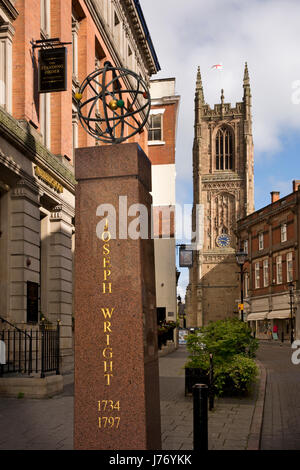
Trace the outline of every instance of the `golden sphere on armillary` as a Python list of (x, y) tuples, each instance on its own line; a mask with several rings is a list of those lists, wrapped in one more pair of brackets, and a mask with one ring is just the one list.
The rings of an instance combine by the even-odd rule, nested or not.
[(117, 109), (118, 105), (117, 104), (117, 100), (111, 100), (109, 103), (109, 107), (112, 111), (113, 110)]
[(80, 93), (76, 93), (75, 95), (75, 99), (78, 101), (80, 101), (82, 98), (82, 94)]

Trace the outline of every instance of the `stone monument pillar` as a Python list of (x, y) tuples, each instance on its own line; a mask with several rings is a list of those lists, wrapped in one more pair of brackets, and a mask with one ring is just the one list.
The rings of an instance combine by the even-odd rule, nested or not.
[[(161, 449), (159, 382), (156, 324), (154, 249), (151, 235), (151, 163), (137, 144), (118, 144), (77, 149), (75, 175), (78, 182), (76, 193), (75, 289), (75, 388), (74, 449), (101, 450), (152, 450)], [(133, 239), (126, 236), (126, 224), (132, 233), (135, 225), (139, 229), (137, 221), (139, 210), (144, 213), (147, 208), (147, 237)], [(132, 204), (142, 204), (146, 209), (136, 207)], [(145, 225), (139, 228), (145, 236)], [(127, 215), (126, 206), (130, 208), (128, 220)], [(115, 209), (116, 227), (113, 215)]]

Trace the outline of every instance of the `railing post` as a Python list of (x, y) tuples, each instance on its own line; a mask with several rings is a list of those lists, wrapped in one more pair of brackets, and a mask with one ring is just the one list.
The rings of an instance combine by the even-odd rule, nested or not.
[[(4, 369), (4, 364), (1, 363), (0, 366), (0, 377), (4, 376), (3, 375)], [(4, 331), (2, 331), (1, 339), (5, 344), (4, 339)]]
[(193, 425), (194, 435), (193, 450), (208, 450), (208, 386), (203, 384), (197, 384), (193, 386)]
[(28, 370), (28, 374), (29, 376), (32, 372), (32, 329), (30, 333), (29, 344), (29, 359)]
[(45, 326), (43, 322), (42, 322), (40, 327), (41, 335), (41, 378), (45, 378)]
[(214, 378), (213, 357), (213, 356), (214, 355), (210, 354), (210, 362), (209, 381), (209, 411), (211, 411), (214, 407), (214, 384), (213, 386)]
[(57, 326), (56, 343), (56, 361), (57, 359), (56, 366), (56, 375), (59, 375), (60, 373), (60, 320), (57, 320)]

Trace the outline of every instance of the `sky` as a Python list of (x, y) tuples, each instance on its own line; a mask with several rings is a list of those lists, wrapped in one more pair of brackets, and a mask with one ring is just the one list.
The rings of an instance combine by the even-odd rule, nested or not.
[[(197, 69), (200, 65), (205, 100), (211, 107), (220, 102), (221, 88), (224, 89), (225, 103), (242, 102), (244, 65), (247, 60), (249, 70), (252, 100), (255, 176), (255, 206), (256, 210), (270, 203), (270, 191), (280, 191), (281, 198), (292, 191), (292, 180), (300, 178), (300, 47), (300, 0), (212, 0), (188, 0), (184, 2), (177, 0), (140, 0), (149, 31), (162, 70), (151, 78), (176, 77), (176, 94), (181, 95), (176, 147), (176, 201), (180, 204), (192, 204), (192, 156), (194, 113), (194, 98)], [(178, 290), (178, 294), (184, 298), (186, 287), (188, 283), (188, 268), (181, 268)], [(222, 72), (211, 69), (212, 65), (222, 62), (223, 66)]]

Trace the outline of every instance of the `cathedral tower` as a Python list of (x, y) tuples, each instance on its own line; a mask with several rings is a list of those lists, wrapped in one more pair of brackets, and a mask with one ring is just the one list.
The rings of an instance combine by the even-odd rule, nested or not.
[[(193, 266), (190, 270), (190, 279), (186, 297), (188, 326), (201, 326), (213, 321), (234, 315), (238, 308), (237, 301), (240, 296), (240, 286), (235, 254), (238, 247), (235, 233), (237, 220), (254, 211), (254, 174), (250, 84), (248, 68), (246, 62), (244, 72), (243, 88), (244, 90), (243, 101), (236, 103), (235, 107), (225, 102), (223, 89), (221, 92), (221, 102), (212, 109), (205, 102), (201, 76), (199, 67), (197, 74), (195, 101), (195, 129), (193, 151), (193, 202), (192, 225), (193, 233), (200, 229), (202, 242), (194, 253)], [(203, 219), (199, 221), (196, 216), (198, 207), (202, 208)]]

